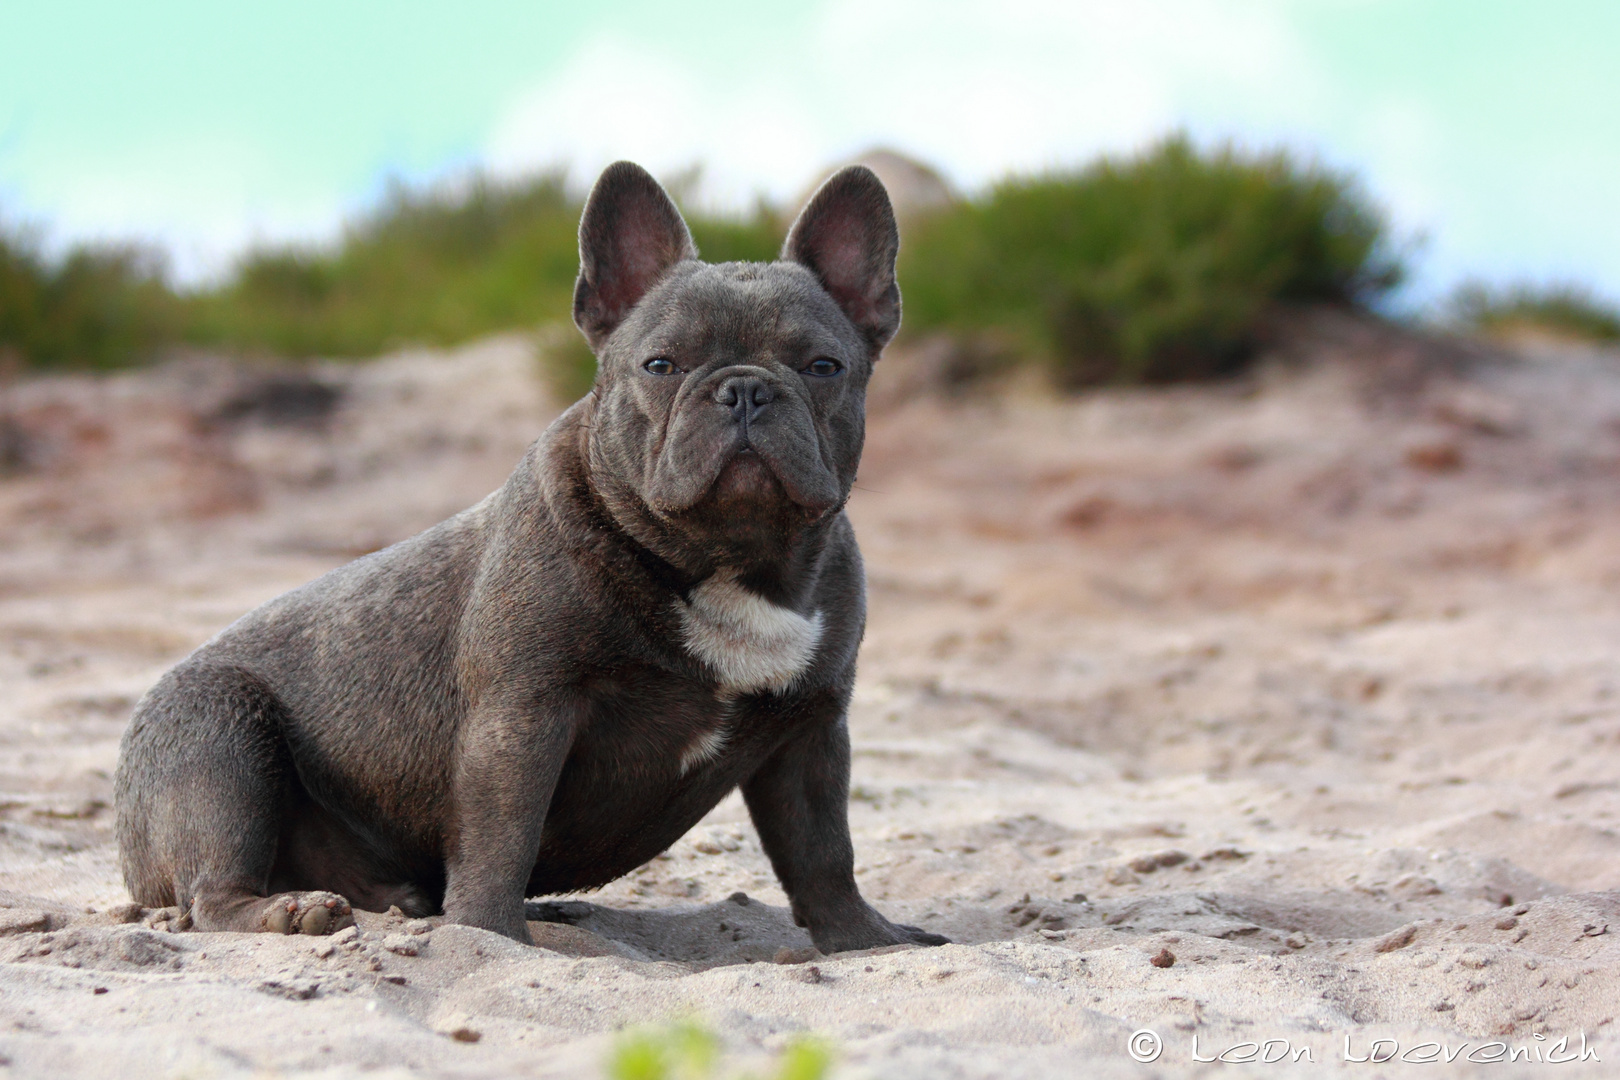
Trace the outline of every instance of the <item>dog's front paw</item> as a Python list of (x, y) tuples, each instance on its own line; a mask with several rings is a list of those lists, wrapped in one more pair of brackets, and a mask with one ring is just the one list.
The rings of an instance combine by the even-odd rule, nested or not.
[(323, 891), (281, 893), (270, 897), (263, 911), (262, 926), (266, 932), (282, 934), (302, 934), (315, 936), (333, 933), (355, 923), (351, 906), (341, 895)]
[(913, 943), (928, 946), (938, 946), (952, 944), (950, 940), (944, 936), (926, 931), (918, 927), (904, 924), (890, 924)]
[(892, 923), (872, 908), (867, 907), (860, 917), (830, 926), (811, 926), (812, 939), (819, 950), (827, 954), (838, 952), (879, 948), (903, 944), (913, 944), (933, 946), (949, 944), (948, 939), (913, 926)]

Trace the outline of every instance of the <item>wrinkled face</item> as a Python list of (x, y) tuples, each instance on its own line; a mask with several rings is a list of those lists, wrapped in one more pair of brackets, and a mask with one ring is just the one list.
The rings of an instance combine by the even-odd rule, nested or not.
[(607, 168), (593, 190), (581, 222), (581, 271), (575, 294), (575, 318), (600, 360), (588, 454), (594, 483), (618, 515), (657, 519), (659, 531), (759, 552), (841, 508), (852, 486), (863, 443), (865, 389), (874, 360), (899, 325), (899, 295), (893, 274), (899, 239), (888, 197), (872, 172), (855, 166), (837, 173), (817, 191), (790, 231), (779, 262), (702, 264), (680, 215), (658, 184), (638, 166), (622, 162)]
[(627, 482), (646, 505), (659, 517), (676, 518), (707, 502), (730, 513), (776, 512), (789, 502), (811, 520), (842, 506), (853, 481), (863, 442), (864, 392), (872, 368), (868, 343), (808, 269), (792, 263), (711, 265), (690, 261), (678, 265), (639, 303), (601, 349), (592, 457)]

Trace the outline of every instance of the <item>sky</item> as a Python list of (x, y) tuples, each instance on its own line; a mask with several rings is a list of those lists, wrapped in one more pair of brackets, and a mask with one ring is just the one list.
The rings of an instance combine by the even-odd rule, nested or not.
[(1082, 165), (1099, 153), (1129, 153), (1179, 129), (1203, 143), (1286, 149), (1354, 175), (1389, 214), (1416, 272), (1402, 302), (1429, 304), (1463, 279), (1583, 282), (1620, 300), (1620, 5), (1610, 0), (830, 0), (810, 3), (499, 0), (282, 0), (274, 5), (193, 0), (0, 0), (0, 221), (37, 225), (49, 241), (150, 239), (167, 247), (181, 280), (209, 280), (252, 243), (329, 240), (398, 178), (422, 185), (482, 170), (509, 177), (563, 165), (582, 189), (603, 164), (627, 156), (666, 176), (702, 164), (701, 200), (717, 210), (794, 199), (829, 165), (881, 144), (933, 164), (966, 195), (1010, 174)]

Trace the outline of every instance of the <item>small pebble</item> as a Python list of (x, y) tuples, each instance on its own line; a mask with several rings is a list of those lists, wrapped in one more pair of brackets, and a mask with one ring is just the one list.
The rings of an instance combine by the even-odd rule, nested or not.
[(385, 936), (381, 943), (383, 948), (398, 955), (412, 957), (419, 955), (420, 943), (418, 936), (396, 933)]
[(105, 911), (113, 923), (128, 924), (141, 921), (147, 912), (138, 904), (130, 902), (114, 905)]
[(1410, 945), (1415, 938), (1418, 928), (1416, 924), (1410, 924), (1390, 932), (1375, 942), (1373, 947), (1375, 952), (1384, 953), (1395, 951)]
[(1160, 968), (1168, 968), (1174, 965), (1176, 959), (1173, 953), (1166, 948), (1161, 948), (1161, 950), (1152, 957), (1149, 962), (1154, 966)]
[(1129, 868), (1138, 873), (1152, 873), (1159, 869), (1172, 867), (1186, 862), (1190, 857), (1186, 852), (1175, 850), (1168, 850), (1135, 857), (1128, 864)]
[(449, 1032), (449, 1037), (455, 1041), (467, 1043), (477, 1043), (481, 1038), (481, 1033), (474, 1029), (467, 1027), (461, 1027)]
[(1241, 860), (1246, 858), (1251, 854), (1234, 847), (1227, 846), (1208, 851), (1201, 857), (1203, 861), (1232, 860)]

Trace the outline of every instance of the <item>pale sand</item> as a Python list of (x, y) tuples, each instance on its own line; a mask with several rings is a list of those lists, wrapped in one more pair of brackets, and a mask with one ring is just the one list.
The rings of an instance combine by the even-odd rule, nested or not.
[[(1471, 1051), (1496, 1039), (1542, 1053), (1568, 1033), (1604, 1059), (1557, 1067), (1554, 1076), (1611, 1075), (1620, 1051), (1620, 356), (1564, 348), (1448, 376), (1418, 343), (1364, 326), (1319, 326), (1309, 368), (1273, 367), (1242, 386), (950, 403), (906, 388), (928, 382), (926, 354), (884, 361), (860, 488), (851, 507), (868, 561), (872, 612), (852, 725), (856, 754), (852, 814), (862, 889), (885, 913), (952, 936), (954, 946), (810, 959), (735, 796), (666, 855), (596, 895), (569, 900), (578, 925), (534, 924), (538, 950), (474, 930), (367, 915), (352, 941), (158, 932), (127, 908), (111, 840), (110, 777), (131, 703), (163, 669), (243, 610), (357, 554), (426, 526), (493, 488), (554, 411), (517, 339), (327, 372), (351, 388), (326, 428), (209, 422), (241, 380), (206, 362), (117, 379), (32, 381), (8, 391), (13, 472), (0, 481), (0, 1051), (13, 1076), (596, 1076), (619, 1027), (697, 1014), (724, 1036), (733, 1066), (758, 1069), (795, 1031), (819, 1031), (839, 1046), (841, 1077), (1203, 1076), (1190, 1052), (1276, 1038), (1316, 1064), (1255, 1066), (1257, 1073), (1407, 1074), (1340, 1061), (1381, 1037)], [(1143, 1027), (1161, 1035), (1166, 1049), (1152, 1070), (1126, 1056), (1127, 1036)], [(1547, 1065), (1434, 1066), (1493, 1077), (1540, 1074)]]

